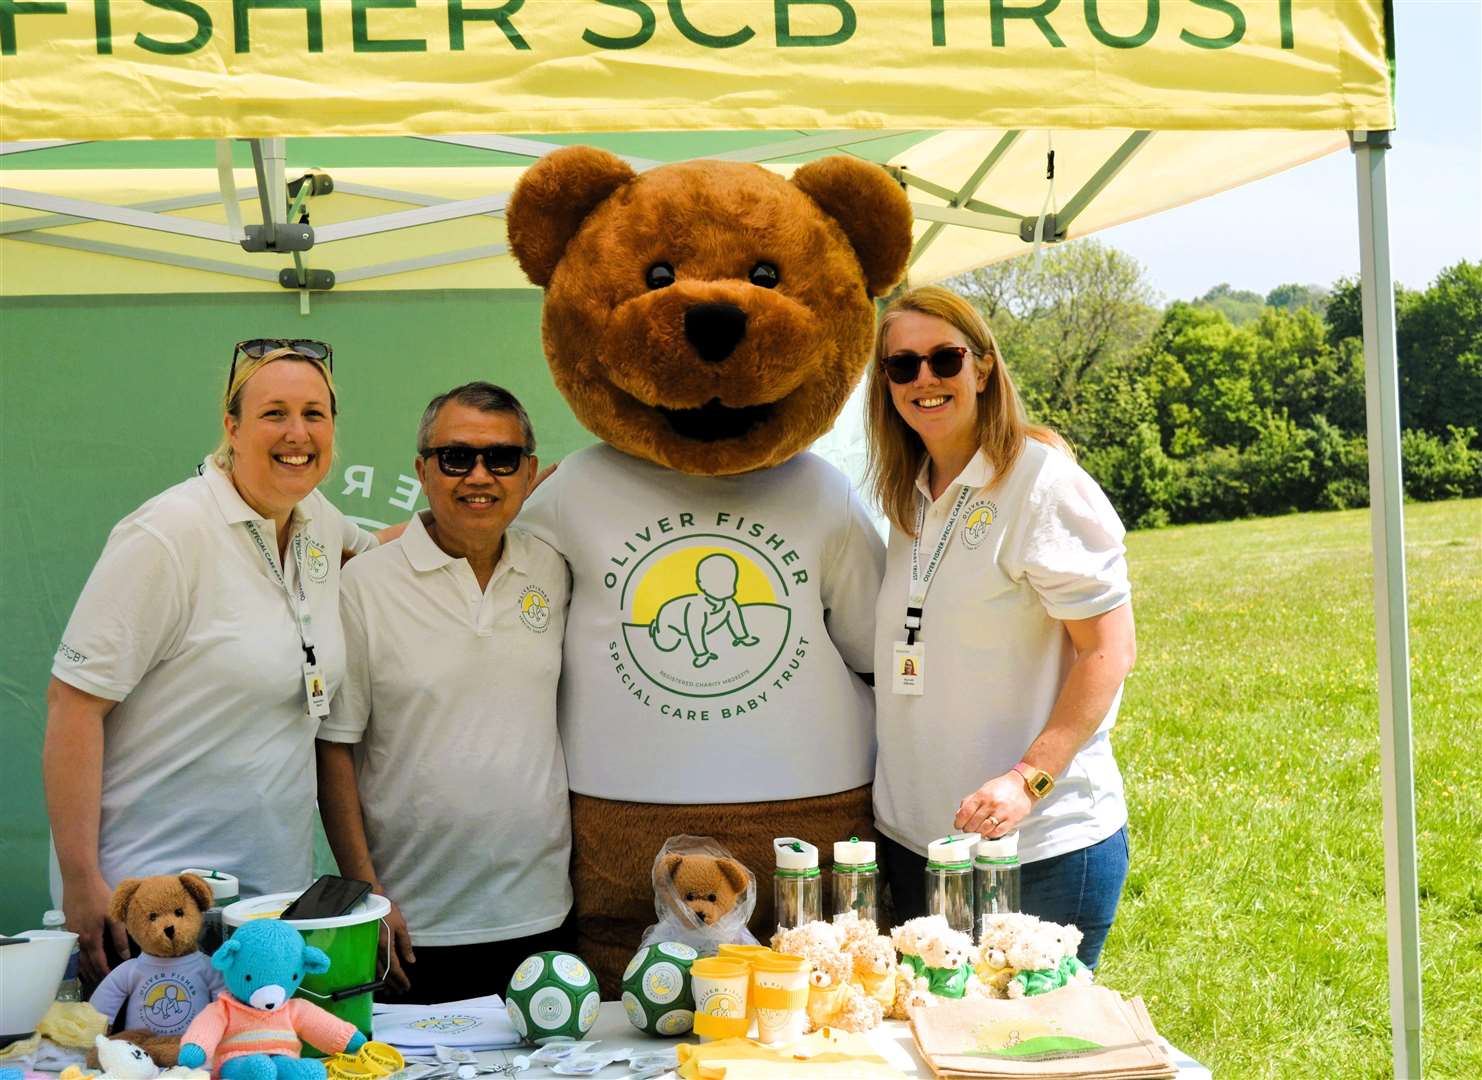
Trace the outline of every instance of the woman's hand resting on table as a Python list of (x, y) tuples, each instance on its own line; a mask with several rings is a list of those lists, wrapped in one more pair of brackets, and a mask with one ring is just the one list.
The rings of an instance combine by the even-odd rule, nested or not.
[(997, 838), (1015, 829), (1034, 807), (1020, 773), (1011, 770), (986, 782), (978, 789), (964, 798), (960, 804), (954, 822), (954, 826), (958, 831), (978, 833), (985, 838)]

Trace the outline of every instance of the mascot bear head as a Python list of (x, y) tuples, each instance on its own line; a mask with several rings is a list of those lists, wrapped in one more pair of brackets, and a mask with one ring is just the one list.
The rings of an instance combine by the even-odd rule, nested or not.
[(555, 383), (585, 428), (621, 451), (691, 475), (730, 475), (781, 464), (829, 429), (871, 353), (876, 298), (885, 294), (904, 273), (911, 246), (911, 212), (905, 193), (884, 168), (850, 157), (828, 157), (805, 164), (787, 180), (758, 165), (699, 160), (665, 165), (640, 174), (615, 155), (587, 146), (554, 151), (525, 172), (506, 211), (510, 247), (529, 280), (546, 289), (542, 338)]

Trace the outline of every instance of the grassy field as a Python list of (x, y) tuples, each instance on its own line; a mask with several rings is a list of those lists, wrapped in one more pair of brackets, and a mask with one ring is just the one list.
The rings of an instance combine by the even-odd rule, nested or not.
[[(1139, 641), (1138, 666), (1129, 681), (1115, 739), (1131, 806), (1132, 864), (1124, 899), (1098, 977), (1123, 992), (1141, 992), (1164, 1035), (1213, 1069), (1217, 1078), (1391, 1076), (1372, 581), (1368, 511), (1301, 515), (1137, 533), (1129, 538)], [(1424, 984), (1425, 1066), (1428, 1077), (1482, 1078), (1482, 591), (1482, 500), (1408, 505), (1406, 519)]]

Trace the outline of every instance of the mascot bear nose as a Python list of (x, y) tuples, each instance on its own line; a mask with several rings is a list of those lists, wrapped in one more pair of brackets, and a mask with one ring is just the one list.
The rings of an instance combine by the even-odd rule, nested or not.
[(688, 309), (684, 317), (685, 334), (705, 361), (715, 363), (726, 359), (745, 335), (747, 319), (746, 313), (736, 305), (724, 303), (703, 303)]
[(175, 933), (175, 927), (173, 925), (164, 927), (164, 934), (167, 939), (173, 940)]

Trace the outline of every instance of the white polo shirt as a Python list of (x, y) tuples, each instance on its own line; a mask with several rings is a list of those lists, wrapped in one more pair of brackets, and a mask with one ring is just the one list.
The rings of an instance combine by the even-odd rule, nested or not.
[[(929, 841), (951, 832), (958, 802), (992, 777), (1012, 769), (1045, 726), (1074, 658), (1074, 647), (1061, 621), (1097, 616), (1130, 601), (1122, 523), (1098, 485), (1064, 453), (1029, 439), (1012, 469), (998, 481), (981, 451), (938, 499), (931, 503), (925, 465), (918, 479), (919, 498), (929, 503), (920, 546), (923, 572), (964, 485), (971, 490), (927, 594), (918, 639), (925, 644), (923, 695), (894, 694), (890, 676), (893, 643), (906, 640), (904, 622), (911, 575), (911, 538), (892, 528), (877, 610), (876, 694), (879, 747), (874, 792), (877, 825), (884, 834), (923, 855)], [(1031, 862), (1089, 846), (1115, 833), (1127, 820), (1121, 779), (1109, 741), (1121, 696), (1120, 690), (1096, 732), (1019, 827), (1019, 859)]]
[(414, 946), (463, 945), (525, 936), (559, 927), (572, 904), (569, 877), (570, 826), (566, 768), (555, 719), (568, 593), (567, 568), (557, 552), (514, 525), (506, 531), (503, 554), (483, 591), (466, 559), (449, 556), (432, 540), (419, 513), (397, 540), (348, 564), (340, 601), (349, 660), (347, 678), (317, 736), (326, 741), (356, 744), (357, 783), (372, 863), (406, 918)]
[[(311, 880), (315, 777), (313, 741), (317, 723), (307, 715), (300, 632), (288, 593), (268, 566), (248, 527), (254, 522), (276, 563), (275, 526), (246, 504), (227, 475), (207, 461), (201, 473), (156, 496), (114, 527), (68, 621), (51, 673), (86, 693), (117, 702), (105, 720), (99, 855), (102, 875), (112, 886), (125, 877), (174, 872), (185, 866), (218, 866), (239, 876), (243, 896), (301, 888)], [(295, 508), (288, 528), (305, 536), (304, 584), (317, 659), (332, 695), (344, 672), (344, 650), (337, 603), (342, 549), (365, 550), (376, 544), (315, 491)], [(300, 578), (291, 541), (281, 570), (290, 589)]]
[(599, 444), (574, 453), (533, 493), (519, 520), (566, 556), (573, 574), (573, 595), (560, 690), (561, 724), (573, 791), (610, 800), (668, 803), (720, 803), (781, 800), (830, 794), (870, 783), (874, 757), (873, 694), (852, 672), (871, 670), (875, 601), (884, 547), (844, 474), (808, 452), (775, 467), (735, 476), (709, 477), (681, 474)]

